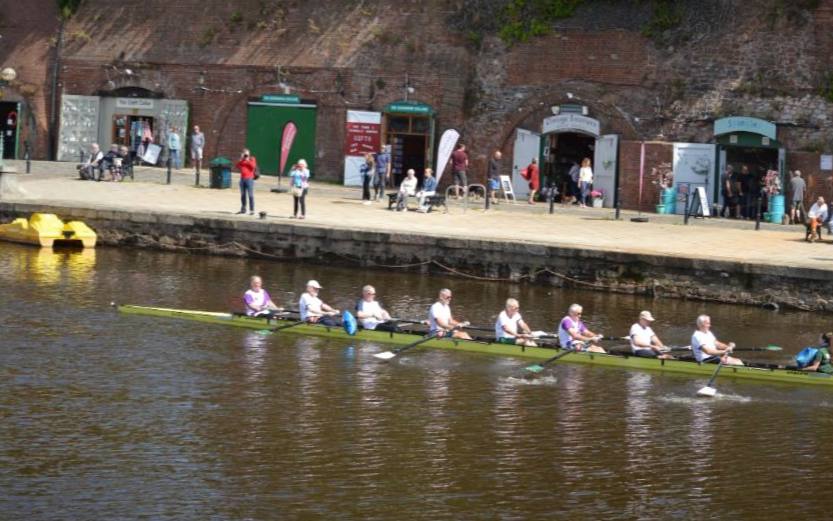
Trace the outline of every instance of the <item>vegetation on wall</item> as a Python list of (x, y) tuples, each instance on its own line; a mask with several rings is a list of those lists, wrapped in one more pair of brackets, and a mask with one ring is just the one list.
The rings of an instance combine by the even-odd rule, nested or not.
[(66, 20), (70, 18), (78, 9), (83, 0), (57, 0), (60, 15), (62, 19)]
[(585, 2), (585, 0), (510, 0), (503, 9), (502, 18), (503, 22), (498, 33), (502, 40), (509, 44), (526, 41), (531, 37), (543, 35), (550, 31), (552, 23), (559, 19), (571, 17), (578, 6)]

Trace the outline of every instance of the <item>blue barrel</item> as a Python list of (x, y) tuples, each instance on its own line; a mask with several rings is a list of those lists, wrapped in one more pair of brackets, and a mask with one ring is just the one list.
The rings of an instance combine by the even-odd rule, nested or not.
[(778, 224), (782, 222), (785, 211), (785, 199), (783, 195), (771, 195), (769, 201), (769, 206), (768, 208), (770, 216), (770, 222)]
[(662, 195), (662, 203), (665, 207), (665, 214), (676, 214), (677, 192), (675, 188), (664, 188)]

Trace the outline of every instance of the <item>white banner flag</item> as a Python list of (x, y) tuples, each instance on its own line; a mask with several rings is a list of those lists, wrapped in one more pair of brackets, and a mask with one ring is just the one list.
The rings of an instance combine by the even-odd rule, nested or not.
[(453, 150), (460, 136), (459, 132), (454, 129), (448, 129), (443, 134), (438, 145), (437, 162), (435, 172), (438, 185), (447, 165)]

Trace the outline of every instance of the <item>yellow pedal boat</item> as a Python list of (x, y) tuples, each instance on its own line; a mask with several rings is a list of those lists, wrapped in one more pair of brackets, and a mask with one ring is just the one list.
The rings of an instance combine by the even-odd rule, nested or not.
[(96, 233), (81, 221), (72, 221), (65, 223), (54, 214), (34, 213), (29, 220), (20, 217), (8, 224), (0, 224), (0, 240), (35, 245), (43, 247), (51, 247), (55, 245), (82, 246), (86, 248), (95, 248), (97, 237)]

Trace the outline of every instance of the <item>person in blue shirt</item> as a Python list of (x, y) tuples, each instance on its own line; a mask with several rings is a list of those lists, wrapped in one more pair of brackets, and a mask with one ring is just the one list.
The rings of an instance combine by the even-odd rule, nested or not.
[(374, 200), (384, 199), (384, 193), (385, 185), (391, 174), (391, 161), (390, 146), (386, 145), (376, 156), (375, 160), (376, 168), (376, 174), (373, 181), (374, 189)]
[(181, 140), (176, 128), (171, 128), (168, 133), (167, 142), (170, 154), (171, 164), (173, 168), (180, 169), (181, 167), (180, 160)]
[(424, 173), (423, 186), (421, 191), (416, 194), (419, 203), (418, 207), (418, 211), (424, 213), (428, 211), (426, 201), (429, 196), (435, 195), (437, 187), (437, 181), (435, 177), (433, 177), (433, 170), (430, 168), (425, 168)]

